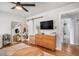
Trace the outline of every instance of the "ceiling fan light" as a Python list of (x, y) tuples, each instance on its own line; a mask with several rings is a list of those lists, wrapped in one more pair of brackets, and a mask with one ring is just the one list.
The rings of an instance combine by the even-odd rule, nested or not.
[(20, 6), (16, 6), (16, 9), (21, 10), (22, 10), (22, 7)]

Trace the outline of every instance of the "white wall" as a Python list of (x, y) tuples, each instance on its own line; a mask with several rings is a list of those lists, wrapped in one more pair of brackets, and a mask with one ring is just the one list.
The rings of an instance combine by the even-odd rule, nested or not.
[[(42, 13), (39, 14), (28, 18), (26, 19), (31, 19), (35, 17), (43, 16), (43, 21), (44, 20), (48, 19), (49, 20), (53, 19), (54, 20), (57, 22), (55, 23), (57, 27), (56, 32), (57, 30), (57, 48), (60, 49), (61, 49), (61, 45), (63, 37), (61, 36), (63, 36), (62, 31), (62, 23), (60, 17), (62, 12), (68, 11), (74, 9), (79, 8), (79, 4), (77, 3), (73, 4), (72, 4), (65, 6), (64, 7), (53, 10)], [(39, 19), (34, 22), (36, 23), (35, 26), (36, 26), (40, 19), (41, 21), (42, 19), (42, 18)], [(47, 19), (45, 19), (45, 18), (46, 18)], [(36, 31), (36, 30), (35, 29), (35, 31)], [(47, 32), (47, 31), (46, 30), (46, 32)], [(50, 32), (51, 32), (51, 31), (50, 30)]]
[(0, 35), (6, 33), (12, 34), (11, 33), (11, 23), (12, 21), (16, 21), (19, 22), (24, 21), (24, 19), (13, 15), (2, 11), (0, 11)]

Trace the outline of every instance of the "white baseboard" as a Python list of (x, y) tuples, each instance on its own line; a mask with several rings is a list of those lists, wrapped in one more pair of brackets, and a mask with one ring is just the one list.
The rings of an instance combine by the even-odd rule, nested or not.
[(57, 48), (55, 49), (57, 50), (61, 50), (63, 49)]

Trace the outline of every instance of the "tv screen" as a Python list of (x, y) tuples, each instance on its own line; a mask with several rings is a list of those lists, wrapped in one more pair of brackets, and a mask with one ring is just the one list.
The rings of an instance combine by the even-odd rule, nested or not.
[(53, 20), (49, 20), (51, 21), (46, 21), (40, 22), (40, 29), (53, 29)]

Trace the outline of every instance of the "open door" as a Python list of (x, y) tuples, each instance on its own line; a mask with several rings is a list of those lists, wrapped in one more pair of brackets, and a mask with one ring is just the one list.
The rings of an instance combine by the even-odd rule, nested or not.
[(23, 41), (27, 41), (28, 37), (28, 27), (26, 23), (22, 22), (17, 22), (13, 21), (11, 24), (11, 28), (12, 38), (12, 43), (23, 42)]

